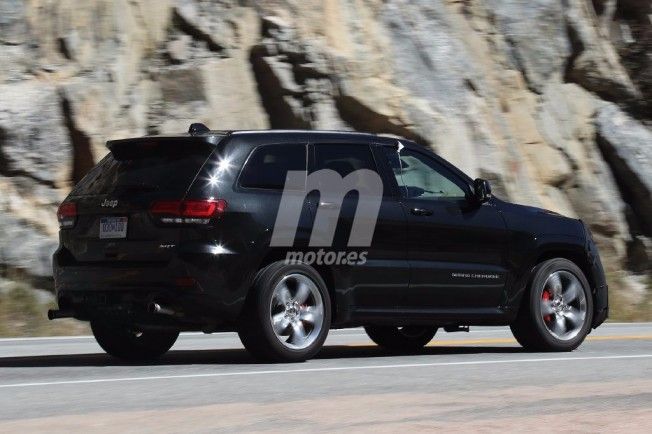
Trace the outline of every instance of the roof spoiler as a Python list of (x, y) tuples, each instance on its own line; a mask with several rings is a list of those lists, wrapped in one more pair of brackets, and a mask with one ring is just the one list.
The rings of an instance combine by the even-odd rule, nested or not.
[(107, 142), (107, 147), (118, 160), (135, 158), (158, 152), (179, 152), (183, 153), (190, 152), (194, 149), (199, 149), (203, 147), (215, 147), (222, 140), (223, 136), (205, 135), (201, 136), (149, 136), (138, 138), (112, 140)]

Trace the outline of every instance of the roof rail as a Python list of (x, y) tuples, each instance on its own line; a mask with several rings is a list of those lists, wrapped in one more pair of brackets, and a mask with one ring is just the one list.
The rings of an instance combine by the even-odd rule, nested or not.
[(188, 133), (193, 136), (209, 133), (211, 131), (210, 130), (207, 126), (202, 123), (192, 123), (188, 129)]

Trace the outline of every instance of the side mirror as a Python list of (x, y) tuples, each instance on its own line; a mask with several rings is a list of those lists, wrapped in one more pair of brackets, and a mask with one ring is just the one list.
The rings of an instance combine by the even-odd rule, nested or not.
[(486, 180), (479, 178), (474, 180), (474, 192), (475, 198), (478, 203), (483, 203), (489, 200), (492, 196), (490, 183)]

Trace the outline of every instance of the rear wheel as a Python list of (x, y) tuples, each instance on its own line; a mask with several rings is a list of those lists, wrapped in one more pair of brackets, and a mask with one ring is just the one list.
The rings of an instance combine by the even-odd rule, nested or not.
[(331, 312), (330, 298), (323, 279), (312, 267), (302, 264), (289, 265), (282, 262), (276, 262), (262, 269), (254, 284), (241, 319), (238, 333), (245, 348), (256, 358), (269, 361), (288, 362), (297, 362), (306, 360), (314, 356), (321, 348), (330, 328)]
[(526, 295), (516, 320), (511, 326), (512, 332), (519, 343), (527, 349), (539, 351), (572, 351), (581, 344), (590, 330), (593, 314), (593, 304), (589, 284), (581, 270), (571, 261), (561, 258), (557, 258), (543, 262), (534, 268), (530, 287)]
[(394, 351), (407, 352), (416, 351), (422, 348), (431, 341), (437, 331), (437, 327), (423, 326), (405, 326), (401, 327), (385, 326), (366, 326), (365, 330), (370, 339), (378, 345), (384, 348)]
[(91, 328), (95, 338), (104, 351), (113, 356), (130, 361), (151, 361), (163, 355), (171, 348), (178, 338), (179, 331), (155, 330), (148, 330), (142, 331), (131, 327), (99, 321), (91, 321)]

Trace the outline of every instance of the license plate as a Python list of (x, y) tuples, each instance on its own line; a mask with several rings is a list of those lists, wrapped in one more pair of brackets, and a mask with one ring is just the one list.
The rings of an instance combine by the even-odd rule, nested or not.
[(100, 239), (107, 239), (126, 238), (127, 230), (127, 217), (105, 217), (100, 219)]

